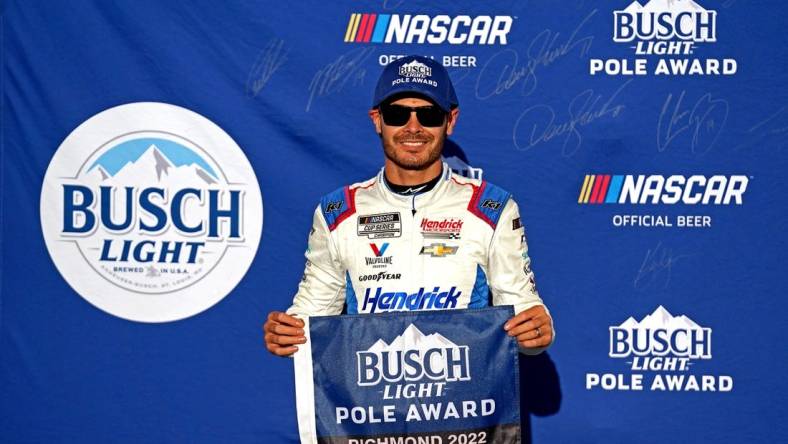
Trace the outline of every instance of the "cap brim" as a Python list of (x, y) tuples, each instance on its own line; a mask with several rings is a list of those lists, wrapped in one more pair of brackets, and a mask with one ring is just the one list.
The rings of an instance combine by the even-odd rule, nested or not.
[(377, 102), (372, 106), (377, 106), (395, 96), (405, 96), (410, 95), (418, 97), (422, 97), (427, 99), (434, 103), (448, 113), (451, 109), (451, 104), (446, 102), (441, 102), (437, 96), (433, 93), (421, 90), (414, 90), (406, 86), (402, 88), (396, 88), (390, 91)]

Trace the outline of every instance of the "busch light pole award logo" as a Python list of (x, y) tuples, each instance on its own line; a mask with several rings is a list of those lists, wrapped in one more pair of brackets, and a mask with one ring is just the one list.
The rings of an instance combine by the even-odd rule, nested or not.
[(634, 56), (619, 58), (599, 58), (590, 60), (589, 71), (591, 75), (603, 74), (613, 76), (691, 76), (695, 75), (712, 76), (727, 76), (736, 75), (738, 68), (737, 60), (732, 58), (721, 59), (703, 55), (707, 48), (717, 42), (717, 11), (708, 9), (693, 0), (634, 0), (621, 10), (613, 10), (613, 41), (626, 46), (634, 52)]
[(256, 176), (240, 148), (227, 133), (206, 118), (187, 109), (161, 103), (131, 103), (106, 110), (85, 121), (63, 141), (51, 161), (43, 183), (40, 206), (42, 230), (48, 250), (59, 272), (77, 293), (99, 309), (125, 319), (143, 322), (164, 322), (182, 319), (204, 311), (224, 298), (244, 276), (256, 253), (262, 229), (262, 201)]
[(712, 360), (712, 329), (700, 325), (685, 315), (674, 316), (662, 306), (658, 306), (654, 312), (644, 317), (639, 321), (632, 317), (617, 325), (609, 327), (609, 357), (623, 361), (628, 368), (629, 372), (595, 372), (586, 374), (586, 390), (600, 389), (610, 391), (717, 392), (730, 392), (733, 388), (733, 377), (729, 375), (709, 374), (699, 374), (699, 369), (703, 367), (699, 362)]
[[(368, 349), (356, 352), (356, 382), (359, 387), (375, 388), (383, 400), (410, 400), (405, 410), (399, 412), (400, 418), (404, 416), (404, 422), (432, 421), (494, 415), (496, 408), (495, 399), (489, 399), (454, 401), (446, 399), (449, 390), (460, 391), (459, 387), (448, 388), (447, 384), (455, 382), (471, 382), (469, 346), (458, 345), (436, 332), (425, 336), (414, 324), (410, 324), (403, 332), (389, 343), (379, 339)], [(374, 422), (379, 412), (359, 406), (353, 407), (338, 406), (335, 410), (337, 423), (341, 424), (346, 421), (360, 424)], [(382, 416), (386, 422), (397, 422), (397, 409), (395, 403), (382, 406)]]

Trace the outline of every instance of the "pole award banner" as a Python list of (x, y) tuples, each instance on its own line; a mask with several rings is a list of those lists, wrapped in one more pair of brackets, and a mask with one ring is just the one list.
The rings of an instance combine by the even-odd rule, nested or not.
[(513, 316), (513, 307), (505, 306), (480, 309), (387, 313), (376, 315), (322, 316), (305, 319), (307, 341), (295, 355), (296, 388), (299, 432), (303, 443), (338, 444), (401, 443), (464, 444), (520, 443), (520, 421), (517, 342), (503, 330), (504, 323)]

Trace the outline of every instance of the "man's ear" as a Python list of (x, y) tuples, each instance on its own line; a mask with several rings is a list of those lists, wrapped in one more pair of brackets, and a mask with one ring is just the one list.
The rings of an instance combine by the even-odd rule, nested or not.
[(459, 107), (453, 109), (448, 113), (447, 118), (447, 125), (446, 134), (451, 135), (453, 131), (455, 125), (456, 125), (459, 114)]
[(368, 114), (372, 121), (376, 131), (378, 135), (381, 135), (382, 131), (381, 124), (381, 118), (380, 113), (378, 108), (372, 108), (374, 109), (370, 109)]

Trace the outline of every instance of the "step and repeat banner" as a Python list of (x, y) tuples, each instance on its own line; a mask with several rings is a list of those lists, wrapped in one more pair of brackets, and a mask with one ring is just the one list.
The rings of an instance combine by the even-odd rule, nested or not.
[[(299, 442), (294, 361), (266, 353), (261, 327), (270, 311), (287, 309), (300, 282), (314, 207), (330, 190), (374, 176), (383, 164), (381, 144), (368, 115), (376, 80), (385, 64), (409, 53), (430, 56), (448, 68), (460, 102), (459, 123), (444, 149), (444, 159), (457, 173), (490, 181), (512, 193), (519, 204), (538, 290), (554, 316), (557, 342), (541, 356), (520, 356), (512, 369), (520, 391), (500, 394), (495, 421), (482, 418), (490, 405), (474, 404), (479, 430), (503, 423), (533, 443), (662, 442), (778, 442), (788, 439), (785, 327), (788, 244), (784, 171), (788, 170), (788, 51), (784, 29), (787, 7), (778, 1), (702, 0), (515, 1), (495, 2), (388, 0), (342, 2), (146, 1), (5, 1), (0, 8), (2, 111), (0, 170), (0, 434), (3, 442)], [(397, 336), (430, 336), (439, 330), (403, 324), (383, 335), (372, 332), (345, 346), (354, 353), (369, 350), (376, 338), (384, 350)], [(445, 338), (453, 354), (474, 339), (455, 332)], [(332, 435), (332, 418), (319, 415), (318, 437)], [(457, 444), (483, 443), (487, 437), (477, 433), (455, 437)], [(367, 426), (358, 426), (353, 441), (367, 443)], [(350, 410), (333, 412), (351, 422), (364, 412)], [(430, 439), (451, 444), (449, 436), (431, 435)], [(470, 367), (480, 382), (488, 372)]]

